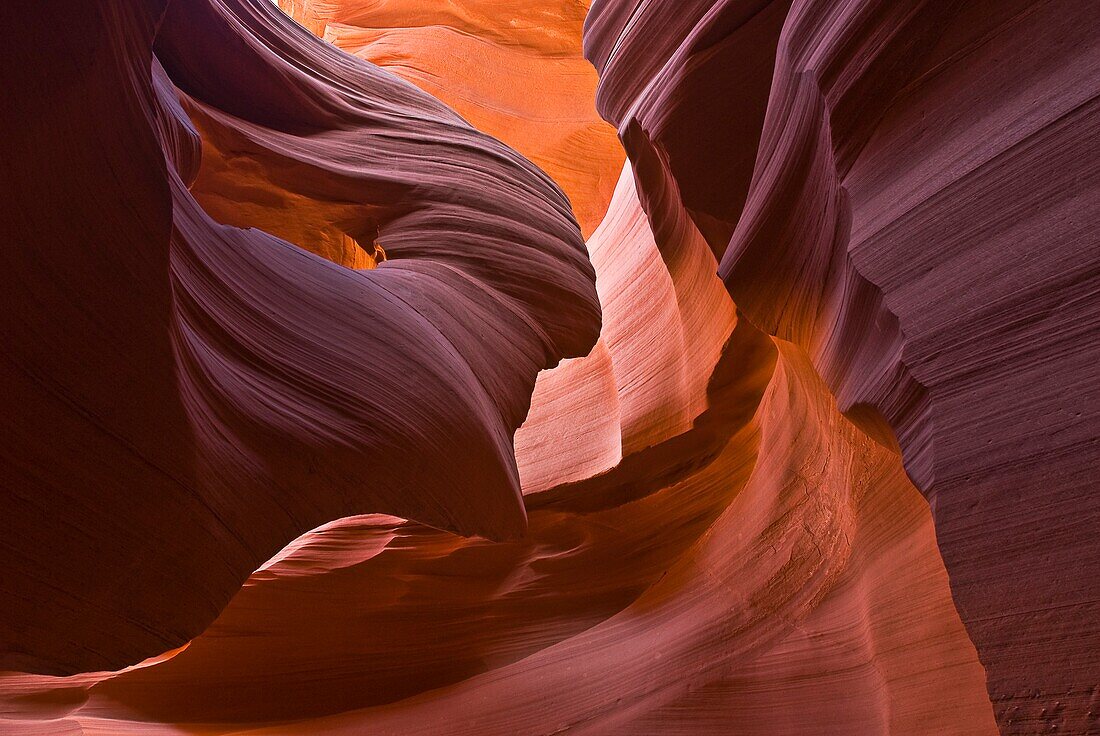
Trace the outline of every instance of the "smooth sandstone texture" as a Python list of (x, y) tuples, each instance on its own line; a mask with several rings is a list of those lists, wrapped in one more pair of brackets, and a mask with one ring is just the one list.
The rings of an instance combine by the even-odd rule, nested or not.
[(625, 157), (612, 126), (601, 119), (591, 102), (598, 83), (596, 72), (583, 56), (581, 31), (590, 0), (451, 0), (444, 2), (405, 0), (280, 0), (279, 5), (292, 17), (342, 50), (371, 62), (407, 80), (446, 103), (478, 129), (504, 141), (549, 174), (568, 197), (583, 234), (588, 236), (601, 223)]
[(713, 410), (698, 425), (719, 447), (713, 460), (633, 499), (622, 499), (624, 470), (614, 471), (573, 499), (549, 492), (528, 497), (530, 533), (523, 541), (500, 544), (466, 541), (387, 518), (363, 517), (314, 531), (256, 575), (207, 632), (169, 660), (125, 672), (52, 679), (13, 676), (0, 687), (6, 713), (51, 713), (53, 726), (78, 725), (87, 733), (254, 732), (256, 721), (285, 720), (268, 733), (547, 733), (567, 727), (580, 733), (725, 733), (732, 716), (757, 733), (992, 733), (993, 725), (980, 667), (951, 604), (926, 505), (902, 473), (898, 459), (842, 418), (797, 347), (773, 342), (743, 323), (729, 344), (743, 363), (737, 379), (712, 387)]
[[(653, 2), (632, 13), (630, 3), (597, 0), (589, 16), (585, 51), (601, 71), (600, 108), (619, 127), (631, 159), (663, 163), (649, 179), (639, 166), (641, 191), (662, 189), (671, 175), (689, 210), (722, 259), (720, 271), (741, 311), (760, 328), (804, 347), (846, 414), (889, 446), (896, 434), (909, 474), (929, 499), (957, 605), (989, 676), (989, 692), (1002, 733), (1093, 733), (1100, 725), (1100, 509), (1090, 471), (1100, 464), (1100, 376), (1097, 372), (1100, 256), (1095, 223), (1100, 197), (1097, 97), (1100, 90), (1100, 7), (1086, 2), (705, 2)], [(742, 114), (732, 127), (707, 126), (735, 89)], [(730, 65), (727, 58), (757, 49), (754, 65)], [(655, 46), (650, 28), (674, 29)]]
[[(72, 152), (165, 192), (166, 240), (135, 230), (116, 254), (72, 216), (133, 228), (131, 180), (91, 202), (80, 181), (47, 208), (28, 210), (11, 255), (32, 260), (28, 234), (66, 227), (131, 277), (133, 256), (162, 246), (169, 332), (165, 366), (198, 468), (186, 492), (215, 505), (254, 553), (220, 580), (234, 559), (209, 541), (200, 549), (161, 497), (71, 489), (64, 522), (80, 536), (51, 539), (88, 555), (74, 537), (134, 559), (112, 588), (121, 604), (100, 591), (107, 577), (61, 580), (65, 596), (27, 597), (39, 610), (90, 615), (66, 629), (64, 670), (20, 661), (0, 677), (0, 733), (83, 734), (1086, 734), (1093, 722), (1075, 693), (1003, 705), (988, 652), (953, 569), (952, 589), (936, 541), (948, 552), (940, 472), (931, 486), (919, 471), (933, 457), (944, 468), (933, 389), (900, 369), (909, 348), (892, 304), (849, 244), (866, 241), (875, 259), (903, 248), (906, 268), (929, 269), (920, 289), (898, 282), (927, 319), (951, 310), (954, 294), (989, 295), (969, 285), (953, 288), (956, 265), (937, 267), (943, 247), (920, 250), (969, 200), (937, 193), (936, 177), (947, 177), (940, 119), (933, 130), (905, 117), (939, 110), (959, 158), (978, 155), (973, 119), (998, 131), (1000, 109), (1032, 109), (1038, 77), (1004, 75), (965, 114), (954, 106), (969, 88), (948, 75), (904, 115), (911, 90), (948, 71), (994, 79), (1001, 64), (1057, 51), (1085, 65), (1064, 75), (1061, 95), (1087, 95), (1088, 48), (1045, 13), (1078, 10), (1076, 31), (1086, 37), (1088, 12), (1053, 2), (1020, 15), (943, 4), (596, 0), (584, 42), (601, 83), (580, 58), (585, 2), (281, 2), (283, 9), (312, 32), (362, 59), (340, 55), (257, 0), (173, 1), (163, 17), (151, 6), (95, 4), (80, 33), (50, 37), (68, 54), (98, 26), (114, 59), (102, 88), (77, 87)], [(73, 366), (100, 359), (93, 334), (29, 323), (25, 350)], [(1075, 219), (1084, 240), (1060, 261), (1070, 307), (1088, 315), (1088, 222)], [(150, 297), (127, 280), (96, 301), (76, 295), (80, 324)], [(55, 191), (61, 163), (13, 169), (11, 199)], [(988, 218), (999, 223), (1022, 192), (999, 175), (984, 183)], [(73, 283), (96, 286), (46, 260), (33, 304)], [(471, 123), (539, 164), (549, 178), (454, 113), (362, 60), (373, 61), (449, 103)], [(1077, 192), (1049, 168), (1022, 233), (1055, 197)], [(972, 595), (1018, 581), (968, 555), (981, 539), (955, 552), (983, 575)], [(102, 672), (103, 651), (88, 651), (107, 632), (132, 668)], [(953, 372), (983, 376), (981, 333)], [(1067, 662), (1063, 677), (1087, 684), (1093, 664), (1086, 651)], [(960, 248), (988, 236), (980, 220), (951, 226)], [(1044, 330), (1028, 330), (1026, 310), (1014, 314), (1035, 356), (1047, 356)], [(108, 91), (122, 99), (122, 132), (98, 105)], [(1057, 313), (1080, 341), (1049, 354), (1088, 344), (1088, 323)], [(148, 157), (123, 157), (127, 135), (148, 137)], [(1087, 637), (1096, 633), (1083, 608), (1061, 614)], [(994, 510), (954, 517), (985, 534)], [(31, 437), (57, 442), (42, 425), (21, 425), (22, 453)], [(24, 635), (24, 651), (59, 649), (55, 640)], [(43, 103), (41, 136), (58, 125), (49, 115), (72, 111)], [(1088, 565), (1063, 562), (1060, 580), (1082, 580)], [(169, 554), (196, 567), (152, 574)], [(944, 339), (965, 335), (969, 316), (944, 324)], [(967, 59), (984, 47), (1000, 64), (991, 71)], [(1029, 433), (1042, 386), (1017, 419)], [(167, 611), (192, 635), (165, 637)], [(49, 557), (12, 569), (52, 574)], [(1043, 683), (1056, 672), (1020, 672), (1021, 682)], [(629, 162), (594, 106), (618, 127)], [(910, 433), (889, 409), (921, 418)], [(587, 259), (562, 191), (587, 237)], [(1005, 527), (1024, 538), (1036, 528), (1027, 521)], [(206, 627), (193, 602), (207, 591)], [(59, 80), (73, 73), (58, 63), (44, 68)], [(1048, 494), (1060, 504), (1062, 488), (1047, 475)], [(116, 143), (86, 151), (90, 134)], [(132, 608), (155, 592), (163, 607)], [(1088, 538), (1070, 552), (1088, 563)], [(96, 518), (112, 519), (113, 535), (103, 536)], [(13, 540), (34, 532), (29, 513)], [(1008, 313), (986, 305), (991, 326)], [(101, 561), (76, 559), (93, 576)]]
[[(526, 528), (511, 437), (526, 415), (536, 373), (564, 356), (586, 354), (597, 338), (599, 310), (591, 266), (564, 196), (541, 171), (409, 84), (339, 52), (296, 25), (267, 2), (86, 3), (74, 18), (62, 4), (47, 4), (36, 19), (4, 16), (18, 62), (5, 66), (4, 85), (13, 105), (4, 118), (4, 374), (4, 527), (0, 667), (53, 674), (121, 667), (187, 642), (210, 623), (252, 571), (300, 534), (326, 521), (356, 513), (385, 512), (465, 533), (508, 539)], [(212, 219), (186, 190), (200, 162), (199, 139), (176, 99), (177, 87), (210, 124), (232, 135), (239, 154), (272, 175), (274, 190), (304, 189), (318, 206), (346, 205), (338, 226), (361, 242), (376, 238), (389, 256), (376, 270), (348, 270), (259, 230), (222, 226)]]
[[(729, 693), (728, 674), (756, 662), (760, 680), (801, 669), (833, 683), (819, 648), (784, 644), (793, 621), (811, 621), (844, 652), (855, 642), (875, 641), (874, 629), (899, 630), (906, 645), (921, 650), (938, 640), (943, 663), (915, 676), (902, 666), (884, 678), (873, 646), (831, 666), (862, 671), (863, 690), (848, 693), (851, 710), (837, 712), (826, 697), (806, 706), (802, 728), (843, 733), (872, 724), (885, 733), (940, 724), (946, 732), (975, 733), (989, 726), (989, 709), (981, 695), (981, 673), (951, 607), (921, 500), (900, 476), (896, 459), (880, 452), (890, 472), (865, 484), (909, 501), (886, 514), (895, 520), (885, 543), (860, 543), (861, 554), (885, 567), (889, 583), (904, 571), (906, 593), (927, 586), (932, 601), (918, 608), (924, 631), (888, 623), (906, 610), (895, 593), (871, 609), (861, 599), (880, 576), (851, 565), (847, 542), (826, 554), (856, 528), (844, 526), (848, 464), (861, 454), (833, 425), (806, 416), (801, 399), (784, 416), (787, 395), (791, 389), (830, 405), (821, 388), (786, 389), (771, 342), (746, 323), (734, 334), (734, 308), (715, 276), (716, 262), (674, 195), (647, 205), (668, 210), (670, 225), (651, 231), (628, 166), (621, 177), (605, 221), (588, 242), (607, 319), (595, 353), (541, 376), (531, 415), (515, 442), (532, 521), (527, 541), (506, 545), (473, 544), (387, 518), (367, 517), (331, 524), (304, 536), (256, 574), (211, 629), (171, 658), (124, 672), (52, 680), (15, 676), (4, 683), (6, 709), (15, 716), (53, 717), (52, 728), (74, 723), (89, 731), (156, 730), (155, 722), (188, 724), (188, 729), (226, 733), (264, 721), (314, 719), (275, 731), (335, 729), (433, 733), (471, 709), (470, 732), (551, 731), (573, 720), (595, 732), (699, 727), (700, 717), (720, 725), (740, 708), (768, 713), (778, 707), (749, 680), (713, 705), (677, 717), (684, 687)], [(252, 153), (249, 165), (222, 166), (221, 145), (204, 142), (203, 159), (224, 176), (195, 182), (200, 197), (223, 186), (232, 197), (263, 206), (248, 213), (273, 229), (297, 220), (247, 192), (272, 188), (271, 160)], [(209, 139), (236, 134), (193, 100), (183, 99)], [(743, 632), (732, 626), (729, 597), (762, 601)], [(483, 694), (486, 668), (502, 696), (526, 693), (526, 707), (492, 712), (502, 698)], [(546, 677), (560, 681), (561, 702), (578, 701), (563, 712), (544, 708)], [(832, 457), (841, 475), (802, 475), (814, 456)], [(717, 559), (696, 571), (694, 548), (710, 537)], [(749, 476), (771, 489), (733, 506)], [(771, 429), (767, 464), (755, 469), (764, 421)], [(668, 664), (636, 654), (670, 641)], [(590, 675), (577, 679), (578, 652), (595, 651)], [(435, 698), (431, 688), (468, 683), (457, 698)], [(800, 573), (781, 566), (768, 577), (787, 543)], [(839, 599), (837, 615), (815, 605), (821, 595)], [(888, 715), (894, 700), (909, 703), (905, 717)], [(715, 574), (734, 587), (707, 593)], [(685, 642), (677, 630), (697, 624), (702, 631)], [(341, 256), (308, 239), (306, 245), (337, 261)], [(299, 213), (323, 206), (298, 199)], [(895, 540), (922, 539), (914, 549)], [(232, 186), (246, 177), (253, 188)]]

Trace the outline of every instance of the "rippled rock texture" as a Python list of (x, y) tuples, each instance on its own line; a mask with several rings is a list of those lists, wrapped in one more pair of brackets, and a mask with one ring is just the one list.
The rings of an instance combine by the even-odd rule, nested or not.
[(1091, 490), (1100, 458), (1100, 144), (1100, 9), (1085, 1), (958, 3), (911, 0), (450, 0), (97, 0), (47, 3), (0, 10), (6, 45), (0, 139), (4, 266), (0, 629), (0, 732), (18, 734), (977, 734), (1100, 733), (1100, 501)]

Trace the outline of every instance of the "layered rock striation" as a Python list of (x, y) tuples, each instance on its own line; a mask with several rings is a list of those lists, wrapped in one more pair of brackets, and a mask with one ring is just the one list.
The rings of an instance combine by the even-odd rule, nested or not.
[[(629, 15), (626, 3), (596, 2), (588, 19), (586, 52), (601, 71), (600, 110), (618, 126), (631, 159), (655, 161), (649, 175), (638, 166), (641, 190), (664, 191), (672, 178), (688, 211), (721, 259), (720, 273), (743, 314), (760, 328), (803, 348), (847, 416), (888, 447), (897, 441), (908, 473), (930, 502), (956, 602), (988, 674), (990, 695), (1003, 733), (1089, 732), (1097, 726), (1100, 549), (1095, 534), (1100, 507), (1090, 499), (1089, 468), (1097, 466), (1100, 377), (1089, 367), (1097, 358), (1099, 248), (1092, 220), (1100, 197), (1096, 135), (1100, 55), (1095, 32), (1100, 16), (1090, 2), (976, 3), (869, 2), (651, 3)], [(733, 127), (707, 125), (737, 102)], [(671, 29), (654, 49), (652, 28)], [(751, 53), (752, 64), (733, 63)]]
[[(397, 514), (447, 529), (499, 538), (519, 536), (526, 526), (511, 438), (525, 417), (537, 371), (592, 347), (600, 321), (592, 270), (565, 196), (541, 171), (419, 90), (367, 64), (354, 62), (264, 2), (88, 3), (79, 11), (48, 4), (42, 18), (6, 18), (18, 60), (3, 72), (13, 107), (4, 114), (5, 348), (5, 528), (1, 667), (52, 674), (122, 667), (186, 642), (206, 628), (251, 572), (300, 534), (333, 519), (367, 511)], [(225, 196), (238, 203), (231, 226), (218, 222), (189, 192), (205, 153), (180, 97), (210, 133)], [(367, 264), (386, 253), (376, 269), (350, 269), (324, 247), (336, 229), (362, 246)], [(258, 228), (291, 234), (305, 230), (297, 245)]]
[(0, 731), (13, 733), (378, 734), (1086, 734), (1098, 726), (1097, 513), (1087, 493), (1098, 424), (1096, 182), (1097, 14), (1088, 3), (665, 0), (383, 1), (255, 0), (135, 1), (2, 13), (17, 62), (2, 72), (14, 104), (2, 119), (6, 309), (2, 553)]

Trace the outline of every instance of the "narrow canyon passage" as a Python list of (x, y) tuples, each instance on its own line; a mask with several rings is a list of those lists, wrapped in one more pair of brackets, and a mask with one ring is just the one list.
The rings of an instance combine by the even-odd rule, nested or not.
[(1100, 145), (1100, 7), (1080, 0), (957, 3), (922, 0), (96, 0), (75, 7), (49, 0), (37, 14), (0, 10), (13, 62), (4, 65), (3, 166), (5, 432), (0, 637), (0, 734), (816, 734), (1100, 734), (1100, 505), (1091, 472), (1100, 462)]

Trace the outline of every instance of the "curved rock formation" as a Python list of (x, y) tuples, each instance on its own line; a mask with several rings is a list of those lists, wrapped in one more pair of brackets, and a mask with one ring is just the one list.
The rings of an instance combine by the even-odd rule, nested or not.
[(581, 31), (590, 0), (454, 0), (444, 3), (426, 3), (421, 0), (280, 0), (279, 5), (300, 23), (348, 53), (371, 62), (411, 82), (449, 105), (476, 128), (504, 141), (549, 174), (567, 195), (583, 234), (587, 237), (601, 222), (624, 159), (614, 128), (602, 120), (591, 103), (598, 81), (594, 68), (583, 58)]
[[(5, 69), (5, 84), (17, 106), (5, 114), (5, 250), (4, 382), (14, 398), (5, 405), (3, 517), (7, 539), (0, 565), (7, 604), (0, 630), (0, 667), (55, 674), (116, 668), (184, 643), (204, 629), (252, 571), (296, 536), (328, 520), (362, 512), (394, 513), (444, 528), (502, 538), (521, 534), (525, 525), (511, 436), (526, 415), (535, 375), (564, 356), (587, 353), (600, 319), (592, 272), (566, 200), (545, 175), (509, 149), (470, 128), (443, 105), (390, 75), (350, 59), (299, 27), (265, 2), (210, 1), (157, 6), (90, 2), (76, 20), (50, 5), (45, 18), (8, 18), (22, 62)], [(389, 259), (375, 270), (348, 270), (258, 230), (222, 226), (186, 191), (200, 161), (198, 138), (175, 98), (178, 87), (242, 175), (243, 201), (266, 213), (282, 198), (304, 203), (286, 210), (341, 216), (330, 223), (358, 242), (381, 244)], [(74, 71), (70, 59), (78, 48), (93, 61)]]
[[(936, 2), (742, 3), (654, 3), (627, 18), (624, 3), (597, 2), (589, 18), (588, 53), (601, 71), (600, 109), (619, 126), (631, 158), (661, 162), (641, 186), (659, 191), (674, 179), (686, 206), (722, 258), (721, 273), (740, 309), (759, 327), (804, 347), (848, 415), (888, 446), (895, 432), (909, 473), (930, 500), (957, 602), (989, 676), (989, 692), (1004, 733), (1085, 732), (1098, 727), (1100, 546), (1095, 534), (1100, 506), (1089, 500), (1087, 470), (1100, 460), (1095, 440), (1100, 380), (1092, 370), (1100, 343), (1088, 337), (1100, 320), (1096, 275), (1100, 257), (1091, 217), (1100, 199), (1096, 140), (1100, 14), (1090, 2), (976, 4), (968, 8)], [(744, 108), (742, 137), (711, 125), (732, 90)], [(654, 50), (651, 27), (673, 28)], [(732, 65), (729, 60), (752, 51), (755, 65)]]
[(1096, 11), (1068, 0), (984, 7), (905, 0), (618, 0), (292, 1), (248, 0), (90, 2), (73, 28), (52, 2), (34, 19), (3, 13), (25, 63), (4, 69), (20, 106), (4, 114), (4, 216), (11, 310), (4, 318), (4, 376), (17, 391), (5, 404), (3, 593), (16, 603), (1, 615), (0, 702), (3, 733), (384, 734), (896, 734), (1089, 733), (1097, 726), (1094, 506), (1081, 491), (1095, 454), (1097, 381), (1084, 362), (1096, 348), (1095, 152)]

